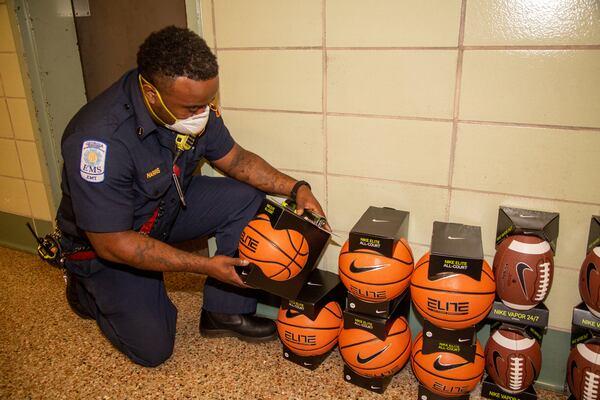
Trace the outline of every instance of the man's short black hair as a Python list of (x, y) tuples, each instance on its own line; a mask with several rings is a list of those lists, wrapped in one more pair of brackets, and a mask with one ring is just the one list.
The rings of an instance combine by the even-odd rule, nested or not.
[(168, 26), (149, 35), (139, 48), (137, 55), (138, 72), (146, 79), (156, 85), (162, 78), (170, 78), (185, 77), (195, 80), (208, 80), (218, 76), (218, 65), (215, 57), (203, 39), (191, 30), (174, 26)]

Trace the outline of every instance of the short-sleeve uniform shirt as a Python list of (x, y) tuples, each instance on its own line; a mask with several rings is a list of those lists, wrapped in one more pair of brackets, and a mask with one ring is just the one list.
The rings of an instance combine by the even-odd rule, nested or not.
[[(57, 215), (58, 226), (65, 234), (77, 238), (85, 238), (82, 231), (101, 232), (115, 232), (140, 229), (151, 217), (157, 217), (149, 235), (158, 239), (165, 240), (181, 206), (180, 199), (173, 180), (173, 163), (176, 151), (175, 133), (153, 121), (144, 103), (138, 82), (138, 70), (132, 70), (101, 94), (83, 107), (72, 119), (65, 130), (62, 140), (62, 153), (64, 161), (61, 186), (63, 195)], [(220, 159), (232, 149), (234, 141), (222, 120), (211, 110), (205, 132), (198, 138), (191, 149), (182, 153), (176, 163), (183, 191), (191, 182), (193, 172), (203, 157), (210, 161)]]

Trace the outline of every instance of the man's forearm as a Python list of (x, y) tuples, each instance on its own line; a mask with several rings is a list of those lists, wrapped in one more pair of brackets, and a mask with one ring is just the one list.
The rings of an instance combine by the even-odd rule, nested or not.
[(140, 269), (160, 271), (181, 271), (201, 273), (205, 273), (207, 258), (177, 249), (167, 244), (133, 231), (105, 233), (94, 233), (88, 232), (87, 235), (93, 247), (100, 257), (112, 261), (130, 265)]
[(259, 156), (238, 146), (238, 147), (227, 164), (227, 168), (224, 172), (233, 178), (249, 184), (267, 193), (288, 196), (296, 181), (295, 179), (279, 171)]

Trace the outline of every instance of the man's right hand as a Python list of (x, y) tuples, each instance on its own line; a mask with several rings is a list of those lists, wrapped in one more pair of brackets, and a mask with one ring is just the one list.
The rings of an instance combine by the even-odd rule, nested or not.
[(220, 255), (210, 257), (207, 263), (205, 273), (210, 276), (220, 281), (240, 287), (245, 288), (250, 288), (250, 286), (245, 285), (236, 271), (235, 266), (247, 267), (249, 263), (248, 261), (236, 258)]

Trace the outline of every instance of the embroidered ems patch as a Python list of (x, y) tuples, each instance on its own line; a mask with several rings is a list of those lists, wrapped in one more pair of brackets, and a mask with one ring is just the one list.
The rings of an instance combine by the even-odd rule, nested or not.
[(107, 145), (102, 142), (89, 140), (83, 143), (81, 155), (80, 174), (83, 179), (90, 182), (98, 183), (104, 181), (105, 163), (107, 149)]

